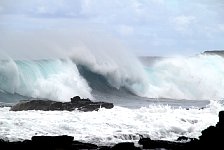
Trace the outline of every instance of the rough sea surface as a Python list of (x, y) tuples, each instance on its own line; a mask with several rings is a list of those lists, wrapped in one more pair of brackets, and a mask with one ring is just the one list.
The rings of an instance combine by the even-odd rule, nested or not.
[[(88, 59), (84, 60), (75, 58), (61, 59), (21, 60), (16, 60), (9, 58), (0, 60), (0, 107), (0, 138), (12, 141), (16, 141), (30, 138), (35, 135), (71, 135), (77, 140), (94, 143), (101, 145), (112, 145), (119, 142), (130, 141), (138, 142), (140, 136), (149, 137), (153, 139), (175, 140), (180, 136), (184, 136), (198, 138), (202, 130), (211, 125), (215, 125), (218, 120), (218, 112), (224, 108), (223, 102), (224, 76), (224, 61), (223, 57), (212, 55), (200, 55), (192, 57), (158, 58), (146, 57), (139, 60), (135, 58), (123, 59), (117, 57), (112, 59)], [(87, 112), (74, 111), (70, 112), (66, 111), (23, 111), (17, 112), (9, 111), (11, 105), (25, 99), (47, 99), (61, 101), (70, 101), (70, 98), (77, 95), (97, 101), (113, 102), (115, 106), (113, 109), (100, 109), (99, 111)]]

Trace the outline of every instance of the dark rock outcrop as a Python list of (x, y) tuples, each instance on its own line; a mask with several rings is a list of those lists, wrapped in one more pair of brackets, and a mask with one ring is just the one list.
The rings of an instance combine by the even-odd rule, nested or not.
[(112, 147), (108, 146), (98, 146), (94, 144), (81, 142), (79, 141), (73, 141), (73, 138), (75, 137), (69, 136), (64, 135), (62, 136), (33, 136), (31, 140), (26, 140), (22, 142), (11, 142), (5, 141), (0, 139), (0, 148), (1, 150), (8, 149), (16, 149), (21, 150), (19, 149), (26, 150), (72, 150), (121, 150), (125, 149), (132, 150), (140, 150), (140, 148), (134, 146), (134, 143), (129, 142), (123, 143), (119, 143)]
[(218, 55), (224, 57), (224, 50), (211, 50), (209, 51), (205, 51), (201, 54), (205, 55), (203, 54), (208, 55)]
[(30, 140), (26, 140), (22, 142), (16, 142), (0, 141), (0, 149), (5, 150), (3, 149), (7, 149), (30, 150), (71, 150), (78, 150), (83, 149), (81, 150), (88, 149), (98, 149), (98, 146), (94, 144), (85, 143), (77, 141), (73, 141), (74, 137), (63, 135), (65, 136), (35, 136)]
[(210, 126), (206, 129), (202, 131), (202, 135), (198, 138), (200, 138), (200, 142), (199, 140), (201, 147), (202, 145), (208, 149), (219, 149), (221, 146), (224, 150), (223, 142), (224, 144), (224, 111), (220, 111), (219, 114), (219, 122), (215, 125), (217, 126)]
[(38, 145), (47, 145), (51, 146), (52, 145), (60, 147), (62, 146), (71, 145), (73, 144), (74, 137), (70, 136), (62, 135), (64, 136), (33, 136), (31, 139), (32, 143)]
[(99, 108), (103, 108), (110, 109), (114, 107), (115, 106), (111, 103), (103, 102), (92, 102), (91, 100), (87, 99), (82, 99), (78, 96), (71, 98), (71, 102), (60, 102), (48, 100), (38, 100), (22, 101), (18, 103), (11, 107), (10, 111), (14, 111), (33, 110), (39, 110), (48, 111), (59, 110), (63, 110), (72, 111), (78, 109), (76, 110), (85, 111), (90, 111), (99, 110)]
[(149, 138), (143, 138), (139, 140), (139, 144), (142, 145), (143, 145), (143, 149), (168, 149), (176, 150), (183, 149), (184, 145), (185, 147), (184, 143), (178, 142), (174, 142), (162, 140), (152, 140)]

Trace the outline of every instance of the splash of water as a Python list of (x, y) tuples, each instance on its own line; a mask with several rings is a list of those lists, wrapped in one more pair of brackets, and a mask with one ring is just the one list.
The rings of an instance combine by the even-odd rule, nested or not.
[(163, 97), (177, 99), (193, 99), (197, 100), (202, 99), (220, 99), (224, 97), (223, 88), (224, 90), (224, 60), (222, 57), (213, 55), (214, 56), (208, 55), (199, 55), (201, 56), (189, 57), (184, 57), (168, 58), (158, 62), (151, 66), (145, 68), (148, 74), (150, 89), (148, 92), (148, 96), (153, 97)]

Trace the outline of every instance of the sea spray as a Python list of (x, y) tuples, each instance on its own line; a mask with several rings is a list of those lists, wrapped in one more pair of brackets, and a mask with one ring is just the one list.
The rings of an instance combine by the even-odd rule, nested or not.
[(192, 99), (196, 100), (205, 99), (214, 99), (218, 100), (224, 97), (223, 88), (224, 90), (224, 58), (216, 55), (199, 55), (192, 57), (179, 57), (169, 58), (163, 59), (149, 66), (145, 66), (145, 71), (146, 69), (148, 75), (149, 83), (151, 87), (148, 93), (148, 97), (152, 97), (156, 98), (161, 97), (176, 99)]
[(80, 64), (85, 66), (92, 71), (98, 74), (103, 75), (112, 88), (113, 87), (119, 90), (120, 88), (124, 87), (133, 93), (139, 96), (144, 96), (146, 91), (148, 91), (147, 78), (143, 67), (136, 58), (121, 42), (112, 36), (102, 32), (92, 31), (88, 29), (82, 30), (56, 30), (58, 31), (53, 30), (37, 31), (20, 31), (15, 33), (7, 32), (6, 38), (0, 41), (0, 51), (7, 51), (8, 55), (15, 60), (52, 59), (56, 59), (61, 58), (66, 59), (71, 58), (75, 65)]
[(70, 56), (75, 63), (84, 66), (93, 72), (103, 76), (111, 86), (119, 90), (123, 87), (127, 88), (131, 92), (139, 96), (144, 96), (146, 91), (148, 91), (148, 86), (147, 82), (148, 82), (147, 76), (143, 66), (137, 58), (136, 56), (135, 56), (120, 43), (114, 39), (106, 36), (103, 40), (101, 39), (95, 39), (90, 37), (88, 38), (84, 37), (81, 41), (79, 45), (71, 50)]
[[(120, 42), (109, 35), (101, 33), (89, 31), (78, 31), (62, 30), (56, 31), (52, 30), (40, 31), (42, 32), (32, 31), (22, 31), (15, 33), (7, 34), (6, 38), (2, 39), (0, 46), (0, 52), (6, 52), (11, 58), (5, 59), (0, 56), (1, 61), (0, 72), (0, 91), (4, 91), (10, 93), (15, 93), (30, 97), (66, 100), (76, 95), (83, 97), (92, 97), (91, 89), (88, 84), (91, 84), (95, 81), (91, 81), (82, 76), (77, 68), (77, 65), (85, 66), (89, 71), (101, 76), (106, 80), (108, 85), (119, 90), (123, 88), (138, 96), (152, 98), (191, 99), (197, 100), (204, 99), (219, 99), (224, 97), (223, 91), (224, 87), (224, 68), (224, 60), (221, 56), (200, 55), (192, 57), (175, 57), (164, 59), (160, 59), (150, 65), (141, 64), (137, 58)], [(112, 96), (118, 94), (114, 92)]]

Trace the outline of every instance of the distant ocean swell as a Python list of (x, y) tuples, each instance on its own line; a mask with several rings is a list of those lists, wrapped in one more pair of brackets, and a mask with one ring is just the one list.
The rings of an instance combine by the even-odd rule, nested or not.
[[(0, 60), (0, 100), (3, 101), (7, 99), (7, 96), (13, 95), (37, 98), (44, 98), (63, 101), (69, 101), (70, 97), (77, 96), (93, 98), (92, 92), (97, 91), (102, 93), (113, 94), (117, 92), (151, 98), (156, 98), (189, 99), (199, 100), (202, 99), (222, 99), (224, 96), (224, 60), (222, 57), (213, 55), (200, 55), (193, 57), (185, 57), (167, 58), (161, 59), (153, 63), (141, 63), (136, 59), (127, 59), (118, 63), (112, 60), (103, 59), (103, 61), (89, 60), (78, 60), (74, 58), (66, 59), (29, 60), (22, 60), (4, 59)], [(151, 61), (149, 57), (147, 61)]]

